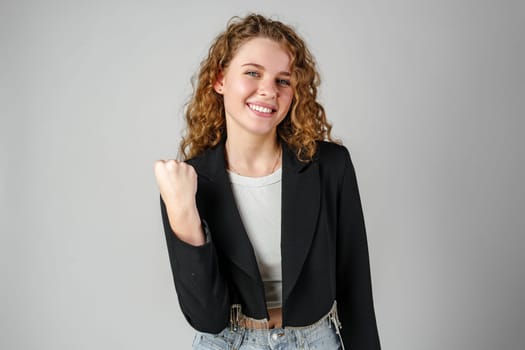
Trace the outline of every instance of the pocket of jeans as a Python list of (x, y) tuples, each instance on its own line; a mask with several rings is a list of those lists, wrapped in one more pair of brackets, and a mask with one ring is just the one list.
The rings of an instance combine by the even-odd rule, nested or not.
[(201, 332), (196, 332), (196, 334), (193, 343), (193, 347), (192, 345), (193, 350), (229, 350), (231, 347), (229, 343), (222, 334), (222, 332), (218, 334), (214, 334)]
[(336, 350), (341, 349), (341, 342), (339, 336), (336, 332), (333, 327), (326, 327), (320, 335), (320, 336), (313, 339), (308, 342), (308, 348), (311, 350)]

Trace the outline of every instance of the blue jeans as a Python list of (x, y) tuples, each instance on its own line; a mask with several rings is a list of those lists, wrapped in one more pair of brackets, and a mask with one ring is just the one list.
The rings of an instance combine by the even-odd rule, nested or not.
[(323, 350), (332, 350), (345, 349), (342, 345), (339, 331), (337, 318), (333, 318), (333, 314), (329, 314), (317, 322), (312, 325), (304, 327), (290, 327), (271, 329), (251, 329), (239, 328), (235, 331), (227, 327), (218, 334), (214, 334), (199, 332), (195, 335), (193, 346), (193, 350), (300, 350), (312, 350), (316, 349)]

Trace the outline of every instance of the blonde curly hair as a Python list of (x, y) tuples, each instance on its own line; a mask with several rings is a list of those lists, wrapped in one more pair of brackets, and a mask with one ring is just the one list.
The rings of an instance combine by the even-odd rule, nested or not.
[(331, 125), (327, 120), (324, 108), (317, 100), (317, 89), (320, 83), (320, 76), (316, 69), (314, 58), (303, 41), (292, 28), (276, 20), (272, 20), (257, 14), (250, 14), (243, 18), (234, 17), (228, 22), (226, 30), (216, 37), (209, 50), (208, 55), (201, 63), (197, 78), (193, 82), (194, 91), (185, 109), (186, 129), (180, 145), (180, 152), (184, 160), (195, 157), (207, 149), (217, 145), (226, 134), (226, 124), (223, 97), (214, 90), (214, 84), (219, 78), (219, 73), (227, 68), (240, 46), (251, 39), (259, 37), (268, 38), (281, 44), (291, 54), (291, 81), (294, 95), (290, 109), (283, 121), (277, 127), (278, 138), (289, 145), (301, 161), (311, 161), (317, 149), (316, 141), (326, 140), (334, 143), (331, 134)]

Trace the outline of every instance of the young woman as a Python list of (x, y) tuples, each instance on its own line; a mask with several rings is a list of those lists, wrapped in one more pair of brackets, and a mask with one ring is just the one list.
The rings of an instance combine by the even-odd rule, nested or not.
[(161, 196), (161, 208), (173, 276), (182, 312), (190, 324), (198, 331), (193, 344), (194, 349), (326, 349), (376, 350), (380, 348), (373, 305), (366, 235), (356, 178), (348, 150), (333, 141), (323, 107), (316, 100), (319, 78), (312, 55), (295, 31), (283, 23), (256, 14), (242, 18), (234, 18), (212, 44), (208, 56), (201, 65), (193, 96), (186, 109), (187, 132), (181, 143), (182, 162), (171, 160), (155, 162), (155, 173)]

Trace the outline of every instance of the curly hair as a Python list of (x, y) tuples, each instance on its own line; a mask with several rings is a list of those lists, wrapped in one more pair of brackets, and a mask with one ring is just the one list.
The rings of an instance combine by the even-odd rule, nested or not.
[(317, 100), (317, 89), (320, 83), (320, 76), (316, 69), (315, 60), (303, 41), (292, 28), (276, 20), (272, 20), (257, 14), (250, 14), (243, 18), (233, 16), (228, 23), (226, 30), (215, 38), (209, 50), (208, 55), (201, 63), (197, 78), (193, 80), (193, 93), (185, 108), (186, 130), (180, 145), (180, 152), (185, 160), (197, 156), (207, 149), (217, 145), (226, 134), (226, 124), (223, 97), (214, 90), (214, 84), (219, 78), (219, 73), (227, 68), (239, 48), (250, 39), (261, 37), (270, 39), (282, 45), (291, 54), (291, 82), (294, 93), (291, 107), (284, 119), (277, 127), (278, 138), (288, 144), (295, 152), (300, 161), (311, 161), (317, 149), (317, 141), (326, 140), (334, 143), (331, 134), (331, 125), (327, 120), (324, 108)]

